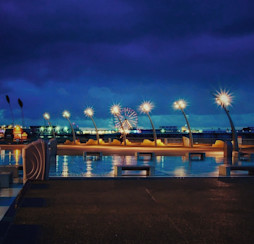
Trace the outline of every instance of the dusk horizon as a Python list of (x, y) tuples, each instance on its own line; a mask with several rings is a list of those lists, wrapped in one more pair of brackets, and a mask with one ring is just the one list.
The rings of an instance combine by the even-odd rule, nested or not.
[(1, 18), (0, 61), (1, 66), (0, 79), (0, 114), (1, 124), (12, 124), (12, 117), (5, 95), (9, 96), (16, 124), (22, 124), (21, 112), (17, 101), (19, 97), (24, 103), (25, 126), (45, 124), (42, 113), (49, 112), (52, 125), (68, 126), (67, 122), (62, 116), (64, 109), (71, 112), (71, 121), (82, 127), (93, 128), (92, 122), (82, 112), (88, 107), (93, 107), (95, 113), (94, 118), (99, 128), (113, 129), (110, 107), (114, 104), (121, 104), (122, 108), (128, 107), (136, 111), (139, 119), (138, 128), (151, 129), (149, 121), (145, 115), (140, 114), (138, 107), (144, 101), (152, 101), (154, 105), (151, 115), (156, 128), (163, 126), (185, 126), (185, 121), (181, 113), (173, 109), (173, 102), (179, 99), (185, 99), (187, 103), (186, 111), (192, 128), (217, 129), (231, 128), (222, 109), (215, 103), (213, 94), (217, 91), (224, 90), (232, 94), (233, 100), (229, 110), (237, 129), (254, 125), (253, 93), (254, 83), (253, 63), (254, 59), (254, 18), (252, 11), (254, 3), (249, 1), (180, 1), (139, 2), (131, 1), (78, 1), (50, 1), (46, 0), (37, 2), (12, 0), (0, 3)]

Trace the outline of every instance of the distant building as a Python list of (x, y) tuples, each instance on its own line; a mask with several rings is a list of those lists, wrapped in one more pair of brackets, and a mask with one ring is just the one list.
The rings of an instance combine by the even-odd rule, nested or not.
[(254, 127), (246, 127), (242, 129), (242, 132), (248, 132), (253, 133), (254, 131)]
[(164, 132), (167, 133), (174, 133), (178, 132), (178, 127), (176, 126), (160, 126), (159, 129)]

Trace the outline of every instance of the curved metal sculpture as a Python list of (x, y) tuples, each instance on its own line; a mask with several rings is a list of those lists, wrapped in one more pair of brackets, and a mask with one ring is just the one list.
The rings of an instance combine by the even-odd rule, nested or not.
[(92, 108), (88, 107), (88, 108), (84, 110), (84, 114), (91, 119), (95, 128), (96, 134), (97, 142), (98, 146), (100, 144), (99, 137), (99, 133), (95, 122), (93, 118), (94, 112), (94, 110)]
[(181, 111), (184, 116), (189, 132), (189, 139), (190, 143), (189, 146), (192, 147), (193, 147), (193, 136), (192, 134), (190, 125), (188, 119), (184, 110), (184, 109), (186, 106), (186, 102), (183, 100), (179, 100), (175, 102), (174, 103), (174, 108), (180, 110), (181, 110)]
[(56, 139), (56, 137), (54, 129), (50, 121), (50, 117), (49, 113), (44, 113), (43, 115), (44, 119), (48, 122), (49, 125), (52, 129), (52, 133), (54, 138)]
[(233, 145), (233, 150), (237, 152), (239, 151), (239, 149), (237, 137), (237, 133), (232, 119), (229, 113), (228, 106), (230, 106), (232, 101), (232, 95), (228, 91), (220, 90), (221, 91), (217, 91), (214, 95), (216, 103), (223, 108), (229, 120), (231, 128), (232, 133)]
[(27, 147), (23, 149), (23, 181), (25, 182), (30, 179), (35, 180), (43, 180), (45, 175), (45, 164), (46, 146), (45, 142), (40, 139), (36, 141), (31, 143), (30, 143)]
[(113, 105), (110, 110), (110, 111), (112, 115), (116, 116), (120, 124), (122, 131), (123, 135), (123, 139), (124, 145), (125, 146), (127, 145), (126, 140), (126, 133), (124, 129), (123, 124), (120, 118), (120, 112), (121, 110), (120, 105)]
[(139, 106), (139, 110), (143, 113), (147, 115), (150, 121), (152, 127), (153, 133), (153, 135), (155, 146), (157, 146), (157, 136), (155, 128), (149, 113), (150, 113), (154, 106), (153, 103), (152, 103), (148, 101), (145, 102), (144, 102)]

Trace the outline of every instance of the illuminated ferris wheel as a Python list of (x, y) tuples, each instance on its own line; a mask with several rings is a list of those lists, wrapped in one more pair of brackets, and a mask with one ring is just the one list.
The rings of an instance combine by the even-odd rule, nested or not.
[[(123, 127), (126, 133), (129, 129), (136, 128), (138, 123), (138, 118), (137, 114), (133, 109), (129, 108), (122, 108), (120, 113), (119, 117), (122, 123)], [(115, 127), (119, 129), (121, 132), (121, 125), (117, 117), (115, 115), (114, 119)]]

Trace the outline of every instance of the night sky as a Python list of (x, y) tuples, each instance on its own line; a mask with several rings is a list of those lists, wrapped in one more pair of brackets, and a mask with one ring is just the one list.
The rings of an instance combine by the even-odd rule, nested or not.
[(186, 110), (193, 128), (225, 128), (229, 126), (225, 113), (214, 103), (213, 94), (218, 89), (230, 90), (235, 97), (230, 111), (237, 127), (254, 126), (254, 0), (168, 0), (162, 1), (144, 0), (53, 0), (1, 0), (0, 8), (0, 124), (11, 124), (11, 115), (4, 95), (9, 95), (14, 112), (16, 123), (21, 123), (21, 114), (16, 100), (20, 97), (24, 104), (25, 125), (41, 125), (45, 123), (42, 116), (43, 112), (50, 112), (52, 124), (67, 125), (67, 121), (61, 117), (64, 109), (71, 111), (71, 119), (81, 127), (92, 127), (91, 121), (84, 116), (83, 111), (88, 105), (95, 109), (95, 120), (100, 128), (110, 128), (111, 117), (109, 110), (112, 103), (119, 103), (124, 107), (134, 108), (139, 114), (139, 127), (150, 128), (149, 119), (136, 110), (143, 100), (151, 100), (155, 106), (151, 114), (156, 127), (163, 125), (174, 125), (181, 126), (186, 124), (181, 113), (173, 109), (172, 104), (176, 99), (183, 98), (189, 103)]

